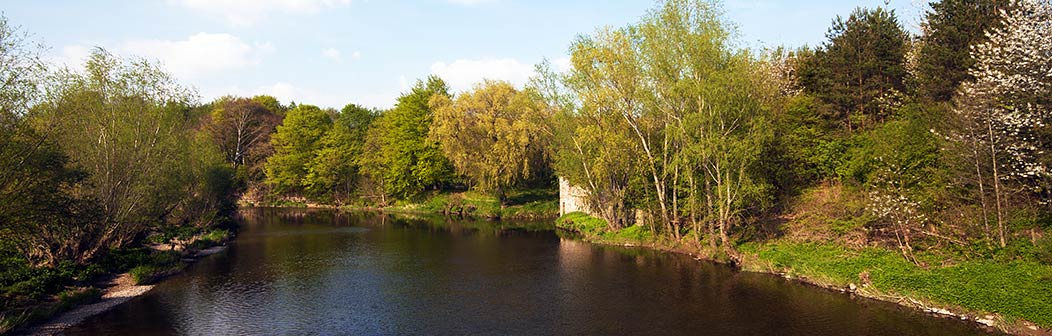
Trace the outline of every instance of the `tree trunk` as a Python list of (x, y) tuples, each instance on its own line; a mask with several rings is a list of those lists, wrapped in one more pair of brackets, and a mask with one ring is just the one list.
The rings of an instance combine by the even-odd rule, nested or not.
[(996, 152), (994, 140), (995, 140), (992, 125), (992, 121), (987, 120), (988, 131), (988, 135), (990, 139), (990, 149), (993, 177), (993, 183), (995, 196), (998, 228), (999, 241), (1002, 248), (1006, 246), (1005, 230), (1004, 226), (1003, 209), (1002, 205), (1003, 201), (1003, 197), (999, 177), (999, 169), (998, 169)]
[(978, 140), (973, 136), (972, 138), (973, 142), (972, 144), (974, 163), (977, 179), (979, 190), (979, 198), (982, 214), (982, 224), (985, 237), (989, 246), (989, 242), (991, 238), (991, 234), (989, 224), (988, 206), (985, 197), (985, 182), (982, 174)]

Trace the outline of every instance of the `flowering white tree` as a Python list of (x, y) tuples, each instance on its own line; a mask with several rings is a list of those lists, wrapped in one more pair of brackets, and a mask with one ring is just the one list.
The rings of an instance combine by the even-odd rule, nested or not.
[(1020, 0), (1015, 3), (1013, 10), (1002, 12), (1003, 25), (987, 32), (987, 41), (972, 47), (971, 53), (976, 62), (970, 73), (976, 80), (963, 83), (956, 94), (957, 111), (970, 125), (962, 130), (962, 138), (975, 144), (976, 172), (979, 176), (981, 197), (985, 212), (986, 189), (983, 175), (984, 171), (992, 186), (1000, 245), (1005, 246), (1005, 209), (1008, 196), (1022, 192), (1033, 195), (1043, 204), (1049, 203), (1049, 192), (1052, 188), (1052, 168), (1048, 158), (1050, 146), (1047, 139), (1052, 103), (1052, 3), (1048, 0)]

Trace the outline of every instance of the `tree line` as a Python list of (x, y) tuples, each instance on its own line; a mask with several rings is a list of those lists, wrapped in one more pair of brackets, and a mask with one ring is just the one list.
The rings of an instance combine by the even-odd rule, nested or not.
[(238, 199), (264, 203), (293, 199), (319, 203), (385, 206), (437, 190), (479, 190), (506, 201), (508, 191), (523, 188), (554, 188), (556, 175), (587, 191), (587, 206), (614, 231), (636, 224), (667, 239), (707, 244), (735, 257), (734, 244), (755, 232), (760, 221), (784, 213), (801, 194), (833, 184), (865, 201), (850, 228), (864, 233), (870, 243), (891, 245), (910, 260), (917, 249), (954, 248), (985, 256), (1010, 248), (1034, 249), (1048, 227), (1050, 66), (1049, 2), (1041, 0), (995, 1), (944, 0), (931, 5), (918, 36), (906, 31), (894, 10), (861, 8), (833, 20), (825, 42), (815, 47), (755, 49), (741, 47), (734, 25), (726, 20), (719, 3), (700, 0), (664, 0), (632, 25), (599, 28), (570, 42), (570, 69), (558, 72), (547, 62), (537, 65), (537, 75), (522, 87), (489, 79), (457, 95), (437, 76), (420, 80), (385, 111), (350, 104), (339, 110), (294, 103), (284, 105), (272, 96), (223, 97), (201, 105), (192, 90), (177, 83), (154, 62), (118, 57), (97, 48), (83, 69), (56, 69), (46, 64), (24, 35), (3, 22), (3, 129), (0, 145), (0, 219), (4, 239), (32, 265), (51, 265), (61, 261), (86, 262), (105, 250), (133, 244), (166, 227), (215, 225), (226, 220)]
[(857, 213), (848, 214), (845, 230), (862, 234), (866, 245), (889, 245), (914, 263), (917, 250), (948, 250), (982, 258), (1000, 254), (1031, 259), (1035, 250), (1052, 248), (1044, 233), (1049, 227), (1048, 123), (1050, 115), (1050, 3), (1046, 1), (943, 1), (933, 3), (925, 15), (920, 35), (908, 33), (893, 10), (858, 8), (847, 16), (834, 18), (824, 43), (810, 48), (752, 50), (738, 46), (733, 26), (725, 20), (718, 3), (686, 0), (662, 1), (638, 22), (621, 28), (603, 28), (575, 40), (570, 46), (572, 69), (559, 74), (542, 65), (531, 87), (541, 93), (550, 110), (551, 161), (557, 174), (589, 192), (588, 206), (615, 231), (635, 223), (674, 241), (705, 243), (736, 259), (735, 244), (756, 236), (764, 221), (786, 214), (803, 195), (832, 185), (861, 201)]

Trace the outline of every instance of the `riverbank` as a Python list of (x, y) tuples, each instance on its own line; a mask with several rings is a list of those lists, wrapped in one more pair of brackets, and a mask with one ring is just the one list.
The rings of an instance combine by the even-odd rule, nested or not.
[[(778, 240), (759, 243), (747, 243), (737, 247), (742, 256), (737, 266), (743, 271), (771, 274), (795, 281), (861, 297), (894, 303), (938, 316), (971, 321), (985, 328), (992, 328), (1015, 335), (1052, 335), (1052, 290), (1052, 266), (1023, 262), (1000, 263), (989, 261), (969, 261), (923, 268), (908, 262), (894, 252), (877, 248), (852, 249), (840, 245)], [(688, 238), (678, 241), (657, 238), (641, 227), (635, 226), (612, 232), (605, 230), (605, 222), (576, 212), (560, 218), (557, 222), (558, 228), (579, 233), (585, 241), (600, 244), (641, 247), (691, 255), (696, 259), (725, 263), (729, 260), (718, 250)]]
[(310, 208), (329, 208), (350, 211), (374, 211), (397, 214), (437, 214), (451, 216), (488, 219), (492, 220), (503, 219), (526, 220), (553, 219), (558, 218), (558, 190), (551, 189), (510, 190), (504, 205), (497, 197), (472, 191), (435, 191), (423, 193), (411, 200), (399, 200), (387, 206), (353, 205), (340, 205), (308, 202), (302, 199), (285, 199), (268, 202), (241, 202), (242, 207)]
[[(92, 316), (109, 310), (135, 297), (146, 293), (157, 283), (168, 277), (182, 272), (188, 266), (204, 257), (225, 251), (228, 240), (233, 239), (233, 234), (224, 230), (214, 230), (183, 240), (170, 239), (162, 244), (157, 243), (141, 248), (113, 251), (105, 259), (86, 266), (75, 275), (61, 275), (71, 272), (66, 270), (46, 281), (62, 283), (72, 281), (72, 285), (63, 285), (57, 294), (46, 295), (41, 299), (24, 303), (19, 307), (0, 312), (3, 324), (0, 334), (54, 335)], [(44, 290), (31, 279), (27, 283)]]

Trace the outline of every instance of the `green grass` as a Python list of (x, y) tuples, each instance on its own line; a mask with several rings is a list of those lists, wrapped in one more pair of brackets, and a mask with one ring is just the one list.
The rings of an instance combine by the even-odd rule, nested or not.
[(952, 266), (924, 269), (906, 261), (902, 256), (891, 251), (875, 248), (856, 250), (829, 244), (799, 243), (780, 242), (767, 244), (747, 244), (741, 247), (743, 252), (755, 254), (768, 271), (781, 271), (832, 285), (845, 286), (849, 283), (859, 283), (859, 273), (868, 272), (873, 286), (881, 291), (930, 300), (937, 303), (950, 304), (973, 310), (999, 313), (1007, 318), (1024, 319), (1045, 327), (1052, 327), (1052, 266), (1026, 261), (1001, 262), (987, 261), (966, 261)]
[(571, 212), (559, 217), (556, 222), (556, 226), (560, 228), (581, 233), (587, 236), (598, 236), (607, 230), (608, 226), (605, 220), (594, 217), (582, 212)]
[(580, 233), (589, 240), (606, 243), (633, 243), (637, 244), (654, 240), (654, 234), (644, 227), (636, 225), (623, 228), (619, 230), (610, 230), (605, 220), (591, 216), (582, 212), (573, 212), (559, 217), (556, 222), (556, 226), (560, 228)]
[(230, 239), (232, 235), (230, 231), (222, 229), (214, 229), (203, 234), (196, 240), (190, 244), (190, 247), (199, 250), (217, 246)]
[(488, 194), (472, 191), (456, 193), (442, 192), (433, 192), (422, 195), (413, 200), (405, 201), (399, 201), (383, 210), (394, 212), (441, 213), (486, 218), (527, 219), (555, 218), (558, 214), (558, 198), (557, 191), (545, 189), (533, 189), (510, 192), (503, 208), (498, 198)]

